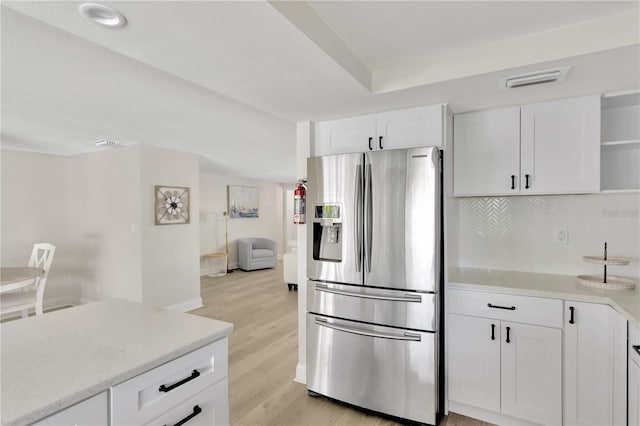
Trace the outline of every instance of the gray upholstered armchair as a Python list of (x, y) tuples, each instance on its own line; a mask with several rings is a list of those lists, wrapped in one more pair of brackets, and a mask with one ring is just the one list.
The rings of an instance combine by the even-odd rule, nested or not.
[(252, 270), (268, 268), (272, 268), (276, 266), (277, 256), (276, 243), (275, 241), (263, 238), (243, 238), (238, 240), (238, 265), (240, 269), (249, 271)]

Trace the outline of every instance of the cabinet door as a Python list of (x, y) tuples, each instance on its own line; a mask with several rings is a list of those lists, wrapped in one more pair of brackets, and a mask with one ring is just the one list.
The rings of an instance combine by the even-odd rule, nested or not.
[(570, 425), (603, 425), (624, 424), (626, 420), (624, 401), (626, 401), (626, 321), (612, 309), (605, 305), (569, 301), (565, 303), (565, 410), (565, 424)]
[(314, 156), (318, 156), (359, 152), (375, 149), (376, 120), (374, 115), (365, 116), (329, 121), (317, 123), (316, 128), (316, 135)]
[(509, 107), (455, 115), (454, 120), (454, 195), (495, 195), (518, 194), (520, 186), (520, 107)]
[(521, 192), (534, 194), (600, 192), (600, 96), (589, 96), (548, 102), (524, 105), (521, 111)]
[(500, 410), (500, 321), (454, 314), (448, 314), (448, 321), (449, 345), (447, 350), (448, 354), (448, 395), (450, 400), (497, 412)]
[(629, 407), (628, 412), (629, 426), (640, 426), (640, 366), (633, 361), (629, 361), (628, 383), (629, 383), (628, 399)]
[(502, 413), (511, 416), (546, 425), (562, 425), (562, 331), (558, 329), (502, 321), (501, 334), (501, 354), (502, 358), (501, 391)]
[(442, 147), (443, 142), (444, 108), (443, 104), (380, 113), (376, 115), (377, 128), (376, 149), (395, 149), (434, 146)]

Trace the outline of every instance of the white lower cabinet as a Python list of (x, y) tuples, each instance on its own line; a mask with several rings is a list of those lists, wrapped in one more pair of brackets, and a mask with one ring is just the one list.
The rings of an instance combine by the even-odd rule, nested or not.
[(483, 408), (488, 410), (500, 412), (500, 332), (499, 321), (463, 315), (449, 314), (447, 327), (449, 331), (448, 364), (448, 389), (449, 399), (462, 403)]
[(629, 426), (640, 426), (640, 365), (631, 360), (629, 363), (628, 382), (628, 422)]
[(539, 326), (516, 323), (502, 322), (501, 359), (501, 412), (507, 415), (547, 425), (562, 424), (562, 330)]
[[(507, 416), (502, 421), (507, 422), (510, 417), (532, 422), (549, 425), (562, 425), (562, 332), (561, 328), (562, 301), (558, 300), (469, 291), (449, 290), (448, 334), (448, 395), (450, 401)], [(479, 312), (491, 318), (472, 316)], [(527, 318), (532, 324), (517, 322)], [(543, 313), (536, 318), (536, 313)]]
[(627, 321), (609, 306), (600, 304), (566, 301), (565, 306), (565, 337), (564, 341), (565, 357), (564, 361), (565, 367), (564, 381), (565, 385), (564, 421), (565, 425), (626, 425), (627, 375), (626, 369), (627, 361)]
[(629, 323), (628, 332), (628, 405), (628, 422), (629, 426), (640, 426), (640, 330), (631, 323)]
[(58, 426), (63, 425), (86, 426), (106, 426), (109, 424), (108, 415), (108, 402), (107, 391), (101, 393), (36, 422), (31, 425), (36, 426)]

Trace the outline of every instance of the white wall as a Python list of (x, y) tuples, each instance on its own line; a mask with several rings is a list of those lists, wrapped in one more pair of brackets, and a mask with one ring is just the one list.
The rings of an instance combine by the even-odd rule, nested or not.
[[(34, 242), (50, 242), (58, 246), (45, 293), (45, 307), (82, 303), (115, 297), (183, 310), (201, 305), (199, 278), (199, 163), (197, 155), (142, 145), (136, 145), (66, 157), (2, 150), (2, 265), (26, 265)], [(154, 221), (154, 185), (191, 186), (191, 224), (156, 226)]]
[[(237, 239), (245, 237), (262, 237), (274, 240), (277, 244), (278, 257), (282, 256), (285, 248), (283, 240), (283, 206), (283, 184), (218, 175), (210, 172), (200, 172), (200, 218), (201, 222), (200, 231), (200, 256), (208, 253), (225, 252), (224, 235), (224, 220), (219, 219), (223, 213), (227, 211), (227, 185), (233, 185), (255, 187), (259, 188), (259, 218), (241, 218), (228, 220), (229, 259), (229, 266), (233, 268), (237, 267)], [(209, 272), (208, 258), (201, 256), (201, 275)]]
[[(608, 243), (608, 255), (631, 257), (630, 266), (609, 267), (609, 274), (640, 278), (640, 219), (637, 214), (640, 204), (640, 194), (612, 194), (537, 196), (451, 198), (448, 203), (449, 243), (449, 266), (472, 267), (572, 275), (591, 274), (602, 274), (602, 269), (596, 265), (583, 262), (582, 255), (602, 255), (604, 241)], [(553, 241), (554, 229), (568, 228), (568, 244), (558, 244)]]
[(141, 248), (139, 228), (140, 220), (140, 199), (139, 192), (140, 170), (140, 145), (112, 149), (67, 157), (69, 198), (68, 211), (69, 247), (73, 254), (74, 266), (69, 273), (75, 297), (82, 303), (110, 298), (119, 298), (142, 302), (141, 277)]
[[(141, 237), (143, 302), (157, 306), (170, 307), (180, 310), (192, 309), (202, 305), (200, 294), (199, 251), (199, 158), (194, 154), (142, 145), (141, 150), (141, 176), (139, 190), (141, 205), (140, 233)], [(175, 225), (155, 225), (154, 211), (155, 207), (154, 185), (190, 187), (190, 223)]]
[(69, 270), (75, 267), (74, 253), (68, 245), (67, 228), (67, 220), (69, 197), (67, 182), (66, 158), (57, 156), (7, 150), (2, 150), (1, 163), (1, 217), (1, 256), (0, 263), (4, 266), (27, 266), (34, 242), (48, 242), (56, 245), (56, 251), (45, 291), (45, 302), (47, 307), (63, 305), (70, 303)]

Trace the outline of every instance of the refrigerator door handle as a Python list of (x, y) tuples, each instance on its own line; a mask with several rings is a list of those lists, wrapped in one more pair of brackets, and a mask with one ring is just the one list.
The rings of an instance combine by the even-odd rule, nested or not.
[(314, 323), (317, 325), (341, 331), (370, 337), (397, 340), (412, 341), (421, 342), (421, 336), (418, 334), (409, 333), (397, 334), (368, 331), (361, 329), (330, 323), (325, 320), (323, 320), (316, 318)]
[(366, 174), (365, 179), (365, 227), (366, 239), (365, 244), (366, 250), (365, 255), (367, 267), (367, 272), (371, 272), (372, 254), (372, 236), (373, 220), (372, 187), (372, 177), (371, 164), (367, 164), (365, 170)]
[(367, 299), (372, 299), (388, 301), (410, 302), (417, 303), (422, 303), (422, 298), (420, 295), (406, 294), (403, 296), (388, 296), (369, 294), (365, 294), (356, 292), (352, 292), (340, 290), (330, 289), (327, 285), (321, 284), (315, 284), (315, 290), (317, 291), (352, 297)]
[(354, 233), (356, 252), (355, 260), (356, 264), (356, 271), (360, 273), (362, 265), (362, 257), (363, 253), (362, 248), (362, 235), (363, 231), (362, 216), (362, 203), (363, 192), (362, 185), (362, 166), (357, 164), (356, 169), (355, 192), (356, 208), (354, 214), (355, 231)]

